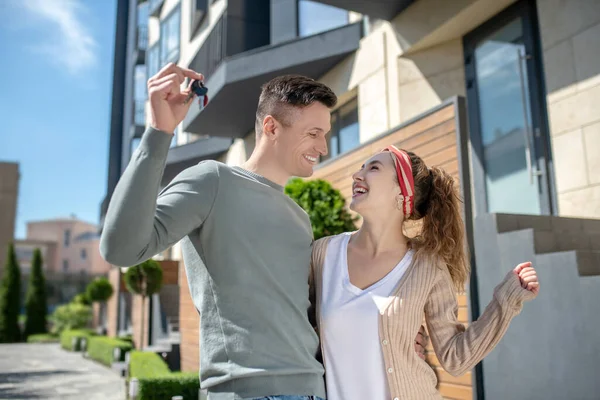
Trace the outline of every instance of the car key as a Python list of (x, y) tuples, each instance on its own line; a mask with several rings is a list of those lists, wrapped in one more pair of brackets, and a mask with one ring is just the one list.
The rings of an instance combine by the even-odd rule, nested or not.
[(200, 98), (204, 99), (200, 99), (200, 104), (202, 108), (207, 105), (208, 99), (207, 93), (209, 89), (205, 87), (203, 82), (198, 80), (194, 80), (196, 81), (192, 82), (190, 94), (187, 97), (184, 102), (186, 105), (196, 94)]

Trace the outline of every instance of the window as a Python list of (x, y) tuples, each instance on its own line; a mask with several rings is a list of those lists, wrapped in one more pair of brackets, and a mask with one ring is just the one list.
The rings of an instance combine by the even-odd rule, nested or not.
[(82, 260), (86, 260), (87, 258), (87, 254), (86, 249), (81, 249), (80, 256)]
[(319, 2), (306, 0), (299, 0), (298, 5), (298, 32), (300, 37), (308, 36), (337, 28), (348, 24), (349, 20), (349, 11), (328, 5), (323, 4)]
[(68, 272), (69, 266), (69, 261), (66, 259), (64, 259), (63, 262), (63, 272)]
[(145, 50), (147, 49), (148, 41), (148, 28), (147, 26), (149, 18), (149, 7), (148, 2), (144, 2), (138, 5), (137, 14), (137, 22), (138, 28), (137, 45), (138, 49)]
[(147, 72), (147, 77), (149, 78), (155, 75), (160, 69), (159, 48), (158, 43), (149, 48), (146, 54)]
[(177, 62), (180, 54), (180, 22), (181, 18), (180, 7), (179, 5), (161, 22), (160, 37), (160, 65), (163, 66), (170, 62)]
[(145, 65), (138, 65), (135, 67), (134, 78), (135, 85), (134, 88), (134, 99), (137, 101), (145, 101), (147, 98), (147, 82), (146, 73), (147, 71)]
[(192, 0), (190, 3), (191, 7), (190, 14), (190, 41), (197, 34), (208, 12), (209, 6), (208, 0)]
[(64, 247), (68, 247), (70, 243), (70, 239), (71, 231), (68, 229), (64, 231)]
[(340, 107), (332, 113), (331, 125), (332, 129), (329, 137), (328, 144), (329, 153), (323, 160), (336, 157), (357, 147), (360, 143), (358, 112), (358, 103), (356, 97), (354, 99)]

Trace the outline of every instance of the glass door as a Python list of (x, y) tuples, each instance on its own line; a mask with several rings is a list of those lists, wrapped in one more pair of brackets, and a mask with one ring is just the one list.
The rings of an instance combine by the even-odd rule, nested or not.
[(542, 80), (536, 64), (540, 61), (536, 44), (537, 36), (532, 20), (530, 8), (522, 3), (515, 6), (465, 37), (465, 63), (471, 140), (475, 151), (473, 172), (477, 212), (525, 214), (550, 214), (552, 209), (550, 197), (547, 128)]

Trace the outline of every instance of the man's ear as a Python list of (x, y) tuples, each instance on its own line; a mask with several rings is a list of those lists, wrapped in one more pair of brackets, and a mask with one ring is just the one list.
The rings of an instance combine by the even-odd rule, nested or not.
[(271, 140), (275, 138), (278, 127), (277, 121), (271, 115), (267, 115), (263, 120), (263, 134), (267, 139)]

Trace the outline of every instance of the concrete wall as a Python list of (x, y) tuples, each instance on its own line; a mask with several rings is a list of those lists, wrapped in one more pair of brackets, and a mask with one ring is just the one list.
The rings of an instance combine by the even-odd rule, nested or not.
[(4, 268), (8, 245), (14, 238), (15, 225), (18, 196), (18, 188), (20, 176), (18, 163), (0, 162), (0, 210), (3, 210), (0, 213), (0, 276), (3, 276), (2, 271)]
[(600, 2), (592, 0), (538, 0), (537, 5), (540, 23), (547, 94), (547, 102), (553, 153), (555, 162), (556, 180), (560, 214), (564, 215), (600, 218), (600, 114), (597, 109), (600, 96)]
[(600, 301), (600, 276), (579, 276), (575, 252), (564, 252), (539, 255), (534, 253), (534, 238), (532, 230), (522, 230), (498, 235), (493, 217), (487, 214), (475, 220), (475, 239), (480, 308), (482, 311), (492, 298), (494, 288), (515, 265), (528, 259), (535, 263), (541, 284), (540, 295), (534, 300), (525, 304), (521, 313), (513, 319), (505, 335), (497, 346), (483, 361), (485, 399), (490, 400), (513, 399), (517, 400), (568, 399), (586, 400), (597, 399), (600, 392), (596, 361), (600, 356), (600, 341), (597, 336), (600, 325), (597, 307)]

